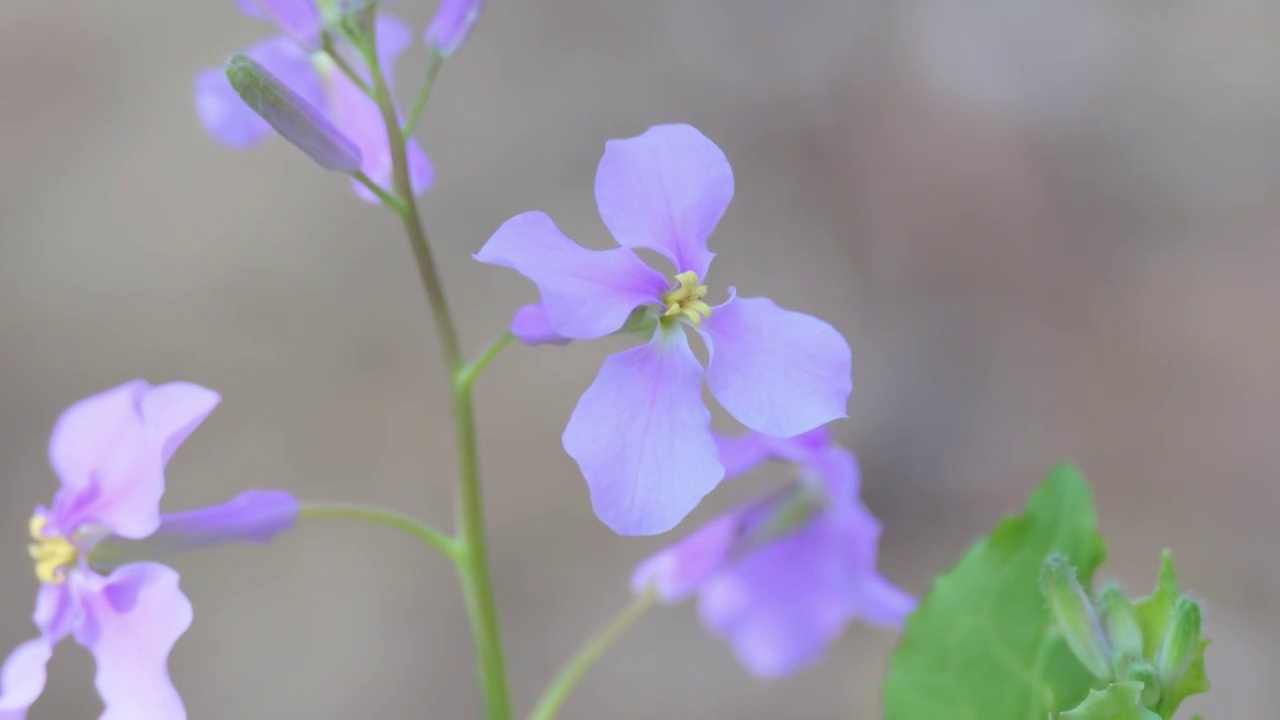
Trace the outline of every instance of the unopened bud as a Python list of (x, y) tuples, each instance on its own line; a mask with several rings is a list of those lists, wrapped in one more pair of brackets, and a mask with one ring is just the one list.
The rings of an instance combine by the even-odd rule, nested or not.
[(1202, 616), (1199, 604), (1190, 598), (1183, 597), (1178, 600), (1172, 620), (1166, 632), (1161, 648), (1158, 661), (1160, 679), (1165, 687), (1173, 687), (1180, 681), (1194, 660), (1199, 650)]
[(1137, 661), (1127, 667), (1124, 672), (1126, 679), (1141, 682), (1143, 686), (1141, 701), (1144, 707), (1154, 708), (1159, 701), (1162, 691), (1161, 682), (1155, 669), (1151, 664), (1144, 661)]
[(1079, 582), (1075, 570), (1063, 555), (1049, 555), (1043, 566), (1040, 581), (1041, 591), (1069, 647), (1084, 666), (1098, 678), (1109, 679), (1112, 675), (1110, 652), (1092, 605)]
[(1141, 658), (1143, 654), (1143, 635), (1132, 601), (1116, 586), (1110, 585), (1101, 589), (1100, 600), (1103, 627), (1113, 653), (1113, 661), (1118, 662), (1123, 658)]
[(226, 76), (245, 104), (265, 120), (284, 138), (303, 151), (324, 168), (350, 174), (360, 169), (363, 160), (359, 148), (331, 123), (322, 112), (256, 62), (243, 55), (236, 55), (228, 63), (225, 69)]

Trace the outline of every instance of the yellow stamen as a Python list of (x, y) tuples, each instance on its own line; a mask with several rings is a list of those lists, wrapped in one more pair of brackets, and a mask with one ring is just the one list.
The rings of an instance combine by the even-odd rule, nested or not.
[(64, 568), (78, 560), (78, 549), (64, 537), (56, 535), (48, 536), (43, 533), (48, 523), (48, 519), (35, 514), (29, 522), (29, 531), (33, 542), (28, 548), (30, 556), (35, 562), (35, 576), (44, 584), (60, 584), (66, 580)]
[(703, 318), (711, 316), (712, 309), (701, 299), (708, 293), (708, 286), (701, 285), (697, 274), (692, 271), (685, 271), (674, 276), (680, 285), (660, 296), (662, 301), (666, 307), (663, 317), (683, 316), (689, 320), (695, 327), (699, 325)]

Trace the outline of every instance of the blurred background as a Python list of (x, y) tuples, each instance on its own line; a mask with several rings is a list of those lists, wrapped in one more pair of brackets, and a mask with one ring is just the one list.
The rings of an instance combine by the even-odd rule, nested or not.
[[(885, 574), (917, 594), (1061, 459), (1078, 461), (1094, 481), (1111, 556), (1100, 575), (1142, 592), (1152, 583), (1161, 548), (1172, 547), (1185, 586), (1205, 597), (1212, 691), (1187, 707), (1220, 718), (1257, 716), (1280, 703), (1280, 575), (1276, 565), (1280, 405), (1280, 90), (1279, 5), (1248, 0), (1140, 2), (1133, 0), (548, 0), (496, 2), (441, 77), (420, 133), (438, 175), (423, 205), (469, 349), (480, 347), (534, 291), (524, 280), (468, 258), (506, 217), (541, 208), (584, 245), (607, 246), (590, 189), (604, 142), (662, 122), (692, 122), (724, 148), (735, 169), (738, 195), (714, 237), (713, 293), (730, 284), (831, 321), (850, 338), (856, 363), (851, 419), (835, 429), (863, 460), (865, 498), (886, 524), (881, 553)], [(32, 636), (26, 518), (56, 487), (45, 457), (49, 427), (68, 403), (133, 377), (194, 380), (221, 391), (225, 402), (169, 466), (168, 510), (218, 502), (250, 486), (284, 487), (307, 499), (383, 503), (449, 526), (453, 461), (440, 361), (413, 264), (396, 222), (277, 139), (246, 153), (224, 150), (201, 130), (192, 108), (192, 75), (272, 32), (237, 13), (234, 2), (9, 2), (0, 7), (0, 420), (0, 648)], [(470, 639), (450, 569), (420, 546), (374, 527), (307, 524), (266, 550), (229, 548), (177, 559), (197, 619), (170, 661), (193, 718), (475, 718)], [(477, 395), (494, 569), (517, 704), (527, 709), (559, 663), (625, 602), (631, 565), (673, 538), (617, 539), (593, 517), (577, 468), (558, 446), (562, 425), (611, 343), (509, 350), (490, 367)], [(892, 634), (854, 625), (824, 663), (786, 682), (755, 682), (685, 606), (651, 613), (594, 669), (567, 706), (565, 718), (872, 718)], [(97, 717), (88, 655), (66, 643), (33, 719)], [(719, 489), (677, 533), (779, 478), (764, 473)], [(416, 89), (427, 54), (417, 46), (396, 70), (406, 102)], [(435, 3), (400, 0), (392, 8), (421, 31)]]

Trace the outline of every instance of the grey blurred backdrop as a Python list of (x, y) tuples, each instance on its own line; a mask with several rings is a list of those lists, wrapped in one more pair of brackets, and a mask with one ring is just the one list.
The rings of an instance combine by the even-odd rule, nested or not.
[[(1160, 548), (1171, 546), (1186, 585), (1206, 598), (1213, 693), (1188, 707), (1221, 718), (1267, 716), (1280, 702), (1276, 563), (1280, 406), (1280, 241), (1279, 5), (1255, 0), (1136, 2), (1129, 0), (543, 0), (493, 1), (470, 44), (445, 68), (421, 131), (438, 176), (423, 204), (468, 348), (486, 341), (534, 291), (515, 276), (468, 259), (503, 219), (528, 208), (549, 211), (572, 238), (605, 246), (590, 187), (603, 143), (660, 122), (693, 122), (724, 148), (736, 170), (738, 195), (712, 241), (721, 255), (711, 279), (829, 319), (851, 339), (856, 364), (851, 419), (835, 429), (863, 458), (867, 502), (885, 519), (884, 572), (915, 593), (1026, 493), (1051, 463), (1069, 457), (1093, 478), (1112, 555), (1102, 573), (1140, 591), (1152, 581)], [(217, 502), (249, 486), (282, 486), (306, 498), (379, 502), (449, 525), (453, 466), (438, 353), (408, 250), (395, 222), (278, 140), (241, 154), (221, 148), (201, 130), (192, 111), (191, 76), (269, 33), (223, 0), (123, 3), (7, 0), (0, 8), (0, 405), (0, 645), (6, 650), (33, 633), (25, 521), (56, 486), (44, 454), (50, 424), (67, 403), (132, 377), (195, 380), (223, 392), (225, 402), (171, 464), (167, 509)], [(446, 564), (401, 537), (365, 527), (306, 525), (266, 550), (231, 548), (176, 560), (198, 614), (170, 661), (193, 718), (465, 718), (477, 715), (468, 632)], [(624, 602), (630, 565), (671, 538), (617, 539), (592, 517), (583, 484), (557, 442), (564, 421), (609, 344), (510, 350), (492, 365), (477, 395), (494, 569), (517, 704), (526, 709), (560, 661)], [(853, 626), (824, 664), (783, 683), (754, 682), (685, 607), (647, 615), (590, 674), (568, 706), (565, 718), (872, 718), (891, 633)], [(96, 718), (88, 655), (66, 644), (34, 718)], [(740, 498), (760, 478), (720, 489), (679, 532)], [(398, 67), (402, 95), (412, 95), (426, 58), (419, 46)], [(422, 29), (434, 3), (399, 0), (393, 9)]]

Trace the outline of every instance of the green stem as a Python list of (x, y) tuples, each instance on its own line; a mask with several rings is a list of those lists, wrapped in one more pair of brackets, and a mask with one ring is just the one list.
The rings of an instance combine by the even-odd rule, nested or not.
[(456, 564), (460, 557), (460, 547), (456, 541), (436, 531), (425, 524), (410, 517), (393, 511), (367, 506), (340, 504), (303, 504), (299, 510), (299, 519), (349, 520), (377, 524), (406, 533), (441, 552), (444, 556)]
[(371, 98), (374, 98), (374, 91), (338, 51), (334, 45), (332, 36), (326, 31), (322, 36), (322, 48), (325, 53), (335, 64), (363, 93)]
[(424, 81), (405, 121), (402, 128), (402, 134), (406, 139), (412, 135), (423, 112), (428, 99), (433, 89), (437, 77), (443, 62), (443, 57), (437, 53), (432, 52)]
[(426, 234), (414, 203), (404, 140), (392, 95), (374, 52), (368, 52), (375, 99), (381, 112), (392, 158), (394, 190), (407, 201), (399, 214), (410, 241), (434, 318), (451, 380), (451, 405), (459, 463), (459, 480), (456, 513), (460, 545), (458, 569), (476, 650), (476, 660), (483, 687), (488, 719), (493, 720), (510, 720), (511, 709), (496, 608), (488, 564), (470, 379), (465, 376), (456, 331)]
[(651, 590), (636, 596), (606, 627), (583, 646), (565, 666), (549, 687), (530, 716), (530, 720), (554, 720), (562, 705), (585, 674), (618, 637), (654, 604), (657, 596)]
[(367, 188), (385, 204), (398, 214), (402, 214), (404, 211), (405, 201), (397, 195), (389, 192), (383, 188), (361, 171), (357, 170), (351, 176)]
[(515, 339), (514, 335), (508, 331), (500, 335), (490, 342), (476, 359), (459, 370), (457, 377), (457, 382), (472, 386), (475, 380), (488, 364), (495, 357)]

